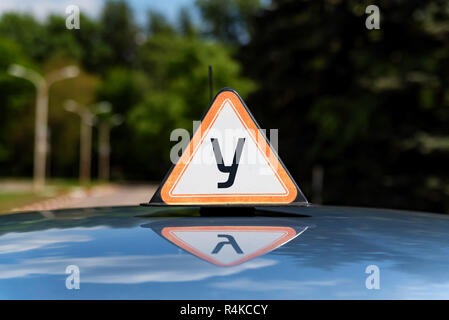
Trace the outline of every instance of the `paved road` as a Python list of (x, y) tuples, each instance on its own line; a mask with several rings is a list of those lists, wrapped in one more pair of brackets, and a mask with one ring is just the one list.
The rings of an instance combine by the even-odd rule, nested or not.
[(156, 190), (158, 185), (112, 185), (110, 186), (101, 186), (92, 188), (89, 190), (80, 189), (61, 196), (15, 209), (14, 211), (54, 210), (57, 209), (94, 207), (107, 206), (115, 206), (138, 205), (143, 202), (148, 202)]

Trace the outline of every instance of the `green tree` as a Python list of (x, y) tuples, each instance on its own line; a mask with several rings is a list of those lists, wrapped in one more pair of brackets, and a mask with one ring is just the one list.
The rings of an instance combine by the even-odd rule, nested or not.
[(15, 41), (0, 36), (0, 174), (5, 175), (31, 173), (32, 163), (30, 159), (17, 156), (32, 149), (32, 140), (33, 118), (29, 115), (34, 113), (34, 105), (32, 101), (35, 95), (33, 85), (22, 80), (7, 74), (7, 70), (12, 63), (20, 63), (24, 65), (32, 65), (27, 57), (25, 52), (19, 47)]
[(110, 66), (107, 62), (111, 59), (110, 57), (113, 51), (110, 45), (107, 41), (107, 37), (103, 35), (103, 27), (99, 20), (94, 20), (81, 13), (80, 18), (81, 29), (69, 31), (74, 36), (82, 51), (82, 55), (80, 61), (87, 71), (95, 73), (104, 73)]
[(197, 32), (196, 27), (192, 19), (191, 15), (189, 11), (186, 7), (184, 7), (180, 9), (179, 14), (178, 21), (179, 19), (180, 29), (181, 33), (185, 36), (195, 36)]
[(44, 62), (53, 56), (58, 55), (68, 57), (74, 60), (80, 61), (84, 52), (84, 47), (83, 49), (82, 44), (77, 41), (76, 36), (77, 31), (68, 31), (65, 27), (65, 16), (52, 15), (47, 18), (44, 25), (47, 36), (46, 39), (42, 39), (46, 44), (46, 55)]
[(172, 34), (176, 31), (174, 29), (167, 20), (165, 16), (160, 13), (156, 11), (150, 10), (148, 14), (148, 32), (150, 35), (155, 34), (159, 34), (163, 33)]
[(202, 17), (205, 22), (205, 26), (204, 26), (206, 34), (210, 35), (223, 42), (229, 44), (238, 44), (247, 41), (251, 31), (251, 25), (248, 24), (248, 19), (256, 13), (262, 6), (260, 0), (230, 0), (226, 1), (218, 0), (196, 0), (195, 4), (199, 9)]
[[(49, 94), (49, 116), (48, 120), (50, 132), (50, 142), (51, 148), (49, 154), (49, 172), (52, 177), (70, 176), (74, 177), (78, 176), (80, 125), (80, 117), (64, 109), (64, 105), (67, 100), (74, 100), (80, 105), (89, 108), (96, 102), (96, 96), (100, 81), (98, 77), (85, 71), (81, 68), (80, 73), (77, 77), (55, 83), (50, 89)], [(42, 71), (46, 74), (68, 65), (76, 65), (77, 61), (72, 58), (60, 54), (56, 54), (43, 64)], [(73, 146), (69, 148), (66, 146)]]
[[(132, 122), (126, 121), (111, 131), (111, 177), (117, 179), (144, 179), (146, 176), (142, 174), (149, 165), (144, 162), (152, 156), (151, 152), (146, 148), (147, 142), (137, 134)], [(117, 67), (110, 69), (104, 78), (97, 95), (97, 101), (109, 101), (112, 106), (112, 112), (125, 118), (132, 110), (134, 106), (142, 101), (144, 94), (149, 88), (147, 75), (140, 71), (131, 71), (128, 69)]]
[(170, 165), (169, 158), (169, 153), (171, 145), (169, 139), (171, 131), (176, 128), (183, 128), (192, 131), (192, 120), (199, 120), (209, 104), (208, 75), (208, 65), (212, 65), (214, 70), (214, 84), (216, 89), (224, 87), (234, 87), (244, 98), (254, 87), (253, 83), (249, 80), (240, 76), (240, 65), (232, 57), (232, 51), (226, 46), (196, 38), (186, 37), (174, 34), (158, 33), (149, 38), (147, 42), (143, 45), (139, 53), (141, 68), (148, 76), (149, 82), (149, 88), (142, 100), (130, 110), (127, 119), (135, 130), (136, 135), (142, 138), (142, 144), (148, 147), (139, 148), (137, 158), (147, 177), (161, 177)]
[(32, 16), (28, 14), (10, 13), (6, 13), (1, 16), (0, 23), (0, 35), (5, 38), (15, 42), (19, 46), (27, 50), (27, 54), (30, 59), (38, 62), (42, 62), (47, 58), (48, 50), (48, 34), (45, 27), (41, 24)]
[(78, 64), (82, 73), (76, 78), (55, 83), (51, 88), (49, 102), (50, 174), (60, 176), (77, 176), (79, 119), (62, 108), (66, 99), (73, 99), (84, 105), (91, 105), (96, 102), (105, 100), (111, 103), (114, 112), (124, 116), (125, 122), (111, 132), (111, 166), (113, 178), (136, 179), (160, 179), (170, 165), (169, 158), (170, 143), (169, 136), (171, 130), (181, 127), (191, 130), (192, 120), (199, 119), (209, 104), (208, 65), (213, 65), (215, 90), (227, 86), (235, 88), (242, 96), (246, 96), (254, 87), (252, 81), (240, 75), (240, 63), (233, 58), (235, 51), (230, 46), (202, 38), (186, 9), (180, 11), (177, 23), (171, 24), (160, 14), (151, 11), (145, 34), (137, 27), (131, 10), (124, 0), (107, 0), (99, 19), (92, 19), (81, 14), (81, 30), (69, 30), (65, 29), (65, 17), (53, 15), (41, 22), (28, 15), (18, 14), (5, 14), (0, 19), (0, 110), (0, 174), (32, 175), (32, 157), (28, 156), (33, 149), (35, 87), (25, 80), (14, 78), (6, 74), (7, 67), (14, 62), (28, 66), (44, 75), (65, 65)]
[(101, 15), (100, 23), (102, 27), (101, 32), (101, 40), (108, 45), (109, 49), (107, 53), (102, 58), (102, 65), (105, 66), (118, 66), (129, 67), (133, 64), (136, 54), (137, 46), (136, 37), (138, 33), (138, 29), (134, 21), (132, 11), (128, 4), (123, 0), (107, 0)]
[(248, 75), (257, 80), (260, 90), (250, 97), (250, 105), (260, 107), (254, 111), (265, 125), (280, 129), (280, 153), (299, 183), (309, 192), (312, 167), (318, 163), (325, 168), (324, 200), (329, 203), (393, 207), (441, 211), (449, 210), (448, 184), (449, 178), (446, 166), (449, 156), (447, 124), (449, 120), (448, 79), (448, 12), (445, 4), (416, 1), (381, 1), (381, 30), (368, 30), (365, 26), (365, 8), (371, 3), (367, 1), (299, 1), (277, 0), (272, 7), (253, 19), (252, 25), (254, 32), (251, 42), (240, 51)]

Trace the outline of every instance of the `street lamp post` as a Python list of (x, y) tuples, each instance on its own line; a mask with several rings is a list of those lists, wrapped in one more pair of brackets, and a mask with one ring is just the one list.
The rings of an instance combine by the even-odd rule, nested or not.
[(99, 137), (98, 150), (99, 155), (98, 160), (98, 170), (99, 180), (105, 181), (109, 181), (110, 169), (110, 133), (111, 127), (121, 124), (123, 120), (121, 116), (116, 114), (111, 114), (111, 107), (110, 103), (106, 102), (100, 102), (97, 106), (98, 130), (98, 139)]
[(92, 128), (94, 120), (94, 116), (92, 112), (87, 108), (78, 104), (74, 100), (69, 100), (64, 104), (64, 108), (68, 111), (78, 114), (80, 117), (80, 153), (79, 174), (80, 184), (86, 184), (90, 182), (91, 170), (91, 154), (92, 132)]
[(33, 173), (33, 186), (35, 190), (41, 189), (45, 184), (47, 145), (47, 133), (48, 111), (48, 95), (50, 86), (57, 81), (75, 77), (79, 74), (79, 69), (75, 66), (68, 66), (51, 73), (46, 77), (41, 76), (40, 74), (32, 70), (16, 64), (14, 64), (9, 67), (8, 74), (28, 80), (35, 85), (37, 94), (36, 99), (35, 130)]
[(102, 120), (98, 125), (98, 133), (99, 143), (98, 150), (99, 154), (98, 159), (98, 174), (99, 180), (105, 181), (109, 181), (110, 165), (109, 157), (110, 155), (110, 128), (109, 124)]

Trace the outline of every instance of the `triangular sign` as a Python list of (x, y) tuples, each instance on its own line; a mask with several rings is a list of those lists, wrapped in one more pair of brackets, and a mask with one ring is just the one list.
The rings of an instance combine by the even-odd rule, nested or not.
[(296, 203), (307, 204), (306, 199), (288, 172), (240, 97), (233, 89), (223, 89), (218, 93), (186, 148), (178, 161), (172, 168), (149, 204), (162, 203), (172, 205), (259, 205), (288, 204)]
[(307, 229), (307, 226), (297, 232), (292, 228), (288, 227), (274, 226), (194, 226), (192, 227), (165, 227), (161, 232), (164, 237), (179, 247), (200, 258), (219, 266), (233, 266), (244, 262), (271, 251), (283, 245), (296, 237)]

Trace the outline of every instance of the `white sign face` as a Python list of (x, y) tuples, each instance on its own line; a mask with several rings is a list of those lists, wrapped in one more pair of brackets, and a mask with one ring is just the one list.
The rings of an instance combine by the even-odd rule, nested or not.
[[(288, 190), (277, 176), (248, 132), (243, 126), (229, 100), (226, 100), (214, 123), (213, 129), (206, 134), (203, 141), (192, 158), (191, 162), (170, 192), (171, 197), (188, 197), (192, 195), (201, 196), (226, 194), (241, 195), (264, 195), (269, 194), (281, 196), (288, 194)], [(218, 182), (226, 182), (231, 173), (221, 172), (218, 168), (212, 141), (218, 141), (224, 165), (228, 167), (232, 165), (239, 137), (243, 139), (240, 160), (235, 164), (236, 171), (233, 183), (228, 187), (222, 187)], [(230, 136), (225, 136), (228, 130)]]
[(293, 239), (307, 229), (307, 227), (298, 232), (289, 227), (259, 226), (202, 226), (198, 227), (167, 227), (162, 230), (162, 235), (167, 239), (183, 249), (191, 253), (204, 260), (220, 266), (231, 266), (239, 264), (273, 250)]
[(242, 103), (239, 97), (232, 91), (224, 91), (217, 96), (189, 145), (161, 188), (161, 199), (168, 204), (215, 204), (226, 203), (230, 204), (289, 203), (295, 200), (298, 193), (297, 187), (280, 162), (275, 151), (273, 151), (260, 132), (252, 117)]

